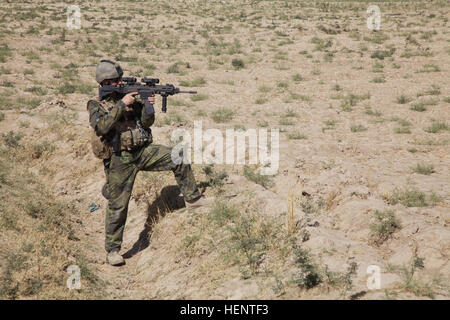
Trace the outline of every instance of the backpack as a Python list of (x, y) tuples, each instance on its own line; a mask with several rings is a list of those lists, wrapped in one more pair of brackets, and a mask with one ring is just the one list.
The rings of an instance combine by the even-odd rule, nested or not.
[(107, 159), (111, 157), (113, 153), (113, 148), (111, 144), (109, 144), (103, 136), (97, 136), (97, 135), (94, 130), (92, 130), (90, 142), (91, 144), (92, 151), (96, 157), (103, 160), (103, 159)]
[[(91, 136), (90, 140), (92, 151), (96, 157), (103, 160), (103, 159), (107, 159), (111, 157), (114, 151), (111, 143), (107, 141), (107, 139), (103, 136), (98, 136), (93, 128), (91, 131)], [(103, 103), (97, 99), (96, 99), (89, 100), (88, 104), (92, 100), (98, 102), (100, 105), (100, 112), (108, 113), (107, 108), (108, 107), (104, 104), (108, 102)]]

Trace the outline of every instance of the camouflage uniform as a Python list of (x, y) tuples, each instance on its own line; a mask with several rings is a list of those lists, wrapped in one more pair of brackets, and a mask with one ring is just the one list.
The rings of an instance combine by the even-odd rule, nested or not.
[(106, 238), (105, 243), (105, 248), (107, 252), (114, 250), (120, 250), (127, 216), (128, 205), (136, 175), (140, 170), (149, 171), (163, 171), (172, 170), (186, 201), (193, 200), (200, 196), (190, 164), (175, 164), (171, 158), (171, 148), (164, 146), (151, 144), (152, 140), (150, 127), (155, 119), (154, 113), (147, 114), (142, 102), (137, 101), (131, 106), (134, 111), (126, 111), (123, 101), (110, 99), (101, 102), (97, 100), (89, 100), (87, 108), (90, 116), (90, 124), (98, 135), (110, 140), (117, 134), (117, 129), (121, 122), (139, 120), (142, 127), (150, 134), (150, 141), (144, 145), (131, 151), (115, 151), (110, 158), (104, 159), (104, 163), (109, 199), (108, 206), (106, 210), (105, 227)]

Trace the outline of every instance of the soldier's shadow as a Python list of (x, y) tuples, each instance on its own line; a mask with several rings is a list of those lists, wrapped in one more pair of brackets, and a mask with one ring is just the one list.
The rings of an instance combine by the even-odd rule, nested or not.
[(185, 207), (184, 201), (178, 186), (167, 186), (162, 189), (159, 196), (149, 205), (147, 214), (148, 214), (144, 228), (141, 232), (137, 241), (133, 245), (123, 256), (123, 258), (128, 259), (132, 257), (141, 251), (146, 249), (150, 244), (154, 224), (168, 213)]

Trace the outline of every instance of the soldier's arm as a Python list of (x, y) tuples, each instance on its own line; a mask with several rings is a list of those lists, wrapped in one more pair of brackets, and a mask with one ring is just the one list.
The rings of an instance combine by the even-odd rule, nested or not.
[(126, 105), (121, 100), (116, 103), (110, 111), (106, 113), (102, 111), (101, 105), (96, 100), (90, 100), (87, 107), (89, 111), (89, 118), (90, 124), (94, 129), (97, 135), (105, 135), (111, 130), (113, 126), (120, 118)]
[(149, 114), (149, 113), (143, 105), (141, 116), (141, 122), (143, 127), (147, 129), (154, 123), (155, 119), (155, 114), (154, 112)]
[(155, 116), (154, 112), (152, 113), (150, 113), (148, 109), (147, 111), (144, 104), (140, 99), (135, 102), (139, 104), (139, 108), (138, 108), (134, 110), (139, 110), (141, 123), (143, 128), (147, 129), (153, 124), (155, 120)]

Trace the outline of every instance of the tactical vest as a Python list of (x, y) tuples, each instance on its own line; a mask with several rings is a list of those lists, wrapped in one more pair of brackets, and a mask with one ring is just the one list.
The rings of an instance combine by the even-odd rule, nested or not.
[[(93, 129), (91, 136), (91, 144), (92, 150), (95, 156), (100, 159), (107, 159), (111, 157), (114, 152), (118, 152), (126, 150), (128, 151), (132, 151), (144, 145), (149, 142), (151, 143), (151, 135), (140, 125), (140, 121), (134, 118), (132, 119), (127, 119), (123, 117), (118, 121), (116, 122), (108, 134), (102, 136), (98, 136)], [(107, 114), (115, 104), (110, 101), (99, 101), (98, 98), (94, 100), (99, 103), (102, 108), (98, 110), (101, 113)]]

